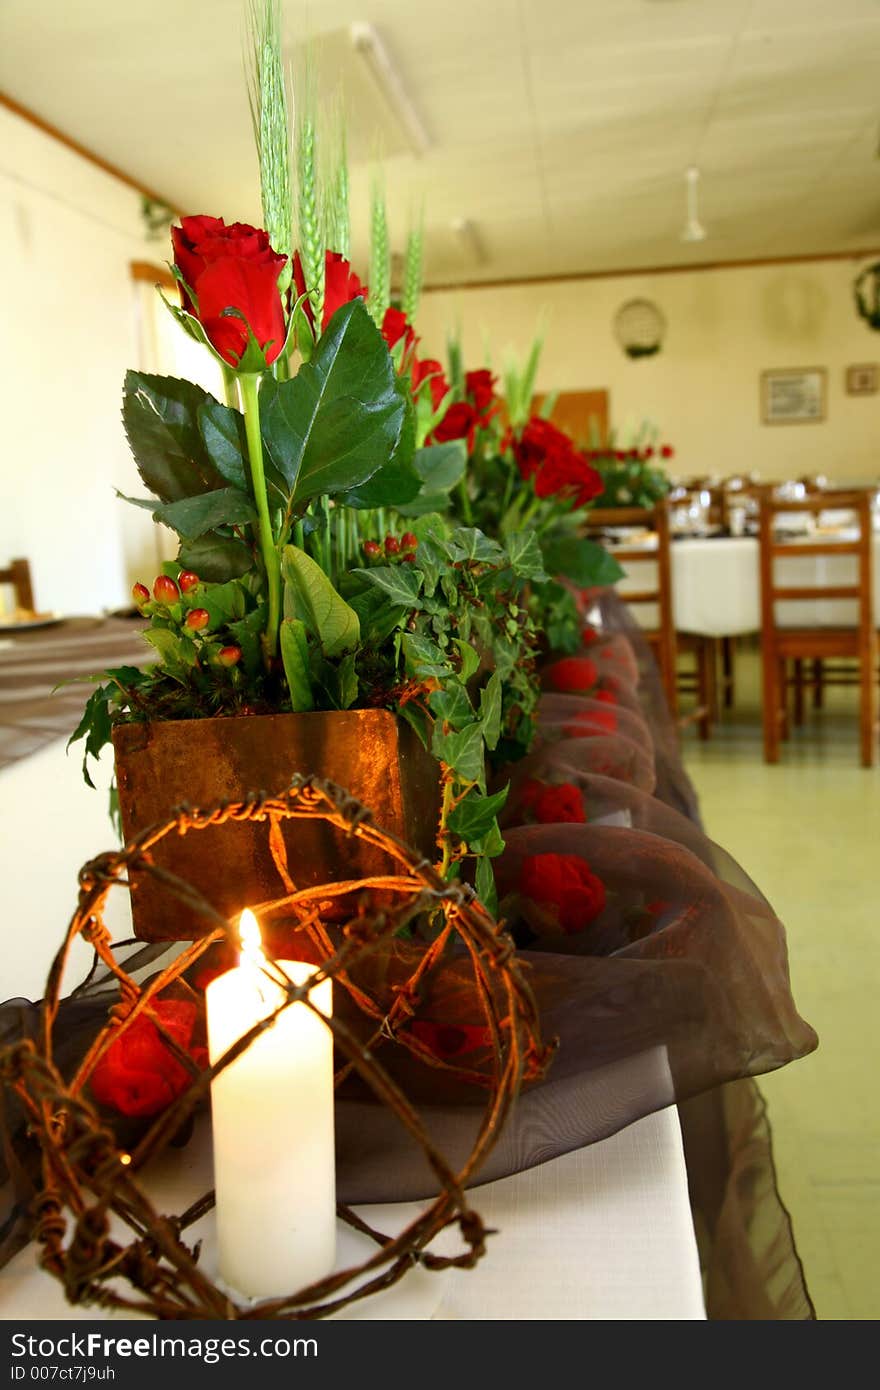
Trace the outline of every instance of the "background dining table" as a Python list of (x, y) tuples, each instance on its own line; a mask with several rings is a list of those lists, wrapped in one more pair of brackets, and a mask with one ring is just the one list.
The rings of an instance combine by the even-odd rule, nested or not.
[[(758, 633), (761, 627), (760, 570), (760, 546), (756, 536), (676, 537), (671, 546), (671, 561), (674, 622), (678, 631), (709, 637), (729, 637)], [(853, 556), (796, 556), (780, 560), (779, 579), (790, 586), (815, 586), (854, 583), (855, 561)], [(849, 600), (787, 601), (778, 611), (779, 626), (818, 627), (855, 626), (857, 605)], [(651, 556), (655, 543), (645, 546), (645, 561), (626, 561), (626, 574), (617, 587), (622, 597), (649, 586), (657, 565)], [(873, 584), (874, 612), (880, 615), (880, 533), (873, 536)], [(647, 629), (658, 626), (658, 613), (647, 604), (632, 608), (639, 624)], [(838, 534), (843, 542), (854, 537), (844, 529)], [(809, 543), (809, 536), (797, 536), (798, 544)]]

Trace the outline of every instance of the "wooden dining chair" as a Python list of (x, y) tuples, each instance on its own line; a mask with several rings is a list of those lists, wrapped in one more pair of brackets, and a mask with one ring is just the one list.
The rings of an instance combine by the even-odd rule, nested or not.
[[(862, 766), (872, 766), (875, 758), (877, 706), (875, 676), (878, 646), (873, 613), (871, 505), (869, 493), (836, 493), (833, 506), (855, 512), (858, 523), (858, 540), (846, 541), (780, 542), (774, 520), (779, 513), (804, 512), (816, 515), (830, 506), (826, 493), (798, 501), (762, 498), (760, 516), (760, 565), (761, 583), (764, 753), (766, 763), (779, 762), (780, 744), (788, 735), (788, 690), (795, 689), (795, 721), (802, 719), (804, 687), (814, 683), (826, 660), (855, 662), (860, 696), (860, 745)], [(857, 570), (852, 584), (786, 585), (776, 581), (776, 562), (781, 559), (852, 556)], [(851, 600), (857, 604), (857, 622), (851, 627), (780, 627), (776, 607), (782, 601)], [(804, 662), (813, 662), (812, 677), (805, 672)]]
[(14, 587), (16, 607), (23, 610), (34, 611), (34, 603), (30, 567), (28, 560), (23, 558), (18, 558), (12, 560), (7, 568), (0, 570), (0, 584), (8, 584)]
[[(668, 500), (660, 499), (654, 507), (594, 508), (587, 515), (587, 530), (599, 533), (613, 527), (642, 527), (657, 535), (656, 550), (639, 545), (616, 545), (609, 548), (615, 559), (625, 567), (626, 562), (656, 565), (656, 577), (654, 587), (624, 592), (621, 596), (629, 606), (638, 607), (650, 606), (657, 610), (657, 626), (641, 630), (655, 656), (670, 711), (679, 724), (697, 723), (701, 739), (708, 739), (711, 729), (711, 714), (714, 702), (712, 683), (714, 669), (708, 645), (699, 638), (677, 633), (674, 620), (672, 582), (670, 512)], [(697, 706), (685, 718), (679, 718), (679, 693), (694, 693)], [(678, 672), (677, 657), (680, 650), (695, 655), (695, 669), (690, 672)]]

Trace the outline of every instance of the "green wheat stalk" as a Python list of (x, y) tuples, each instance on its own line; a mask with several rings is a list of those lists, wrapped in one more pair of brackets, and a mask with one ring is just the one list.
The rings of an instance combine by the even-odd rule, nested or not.
[(315, 123), (311, 114), (303, 114), (298, 125), (297, 163), (299, 249), (306, 286), (309, 291), (316, 329), (316, 336), (319, 336), (323, 314), (325, 281), (325, 269), (324, 240), (320, 210), (316, 157), (316, 136)]
[(375, 322), (381, 327), (387, 309), (390, 303), (390, 250), (384, 192), (377, 180), (374, 184), (372, 197), (369, 294), (368, 308)]
[(281, 25), (279, 0), (253, 0), (247, 17), (251, 53), (246, 60), (249, 103), (259, 161), (263, 219), (272, 249), (289, 258), (277, 281), (282, 294), (288, 289), (292, 276), (292, 217), (288, 85), (281, 53)]
[(423, 218), (420, 218), (419, 223), (410, 230), (406, 251), (403, 298), (403, 310), (409, 323), (414, 324), (418, 309), (423, 279), (424, 234), (423, 227)]
[(349, 177), (345, 123), (341, 102), (337, 102), (334, 117), (336, 153), (336, 165), (330, 170), (327, 180), (328, 195), (326, 208), (327, 220), (326, 245), (341, 255), (349, 261), (351, 252)]

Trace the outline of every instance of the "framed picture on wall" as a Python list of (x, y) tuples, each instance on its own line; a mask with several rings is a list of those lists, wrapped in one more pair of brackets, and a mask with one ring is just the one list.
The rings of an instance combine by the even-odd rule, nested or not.
[(764, 424), (814, 423), (825, 421), (826, 414), (827, 372), (825, 368), (768, 369), (761, 373), (761, 419)]
[(861, 364), (848, 367), (845, 374), (846, 390), (847, 395), (871, 395), (877, 393), (880, 382), (880, 371), (877, 364)]

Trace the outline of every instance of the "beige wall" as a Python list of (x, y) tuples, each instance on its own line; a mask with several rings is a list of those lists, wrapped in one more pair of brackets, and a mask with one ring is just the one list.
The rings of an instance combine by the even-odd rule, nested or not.
[(0, 402), (4, 427), (0, 457), (0, 562), (21, 554), (31, 560), (37, 606), (66, 613), (94, 612), (128, 601), (131, 578), (142, 569), (153, 573), (157, 560), (154, 526), (149, 516), (117, 501), (113, 489), (140, 496), (143, 491), (124, 437), (120, 414), (124, 372), (138, 361), (135, 291), (129, 273), (129, 261), (156, 253), (144, 243), (138, 194), (17, 116), (0, 107), (0, 263), (3, 267), (0, 303)]
[[(611, 421), (619, 430), (636, 426), (647, 416), (676, 448), (675, 467), (682, 473), (725, 473), (756, 468), (767, 479), (818, 471), (845, 481), (880, 479), (880, 396), (848, 397), (844, 387), (844, 370), (850, 364), (880, 362), (880, 338), (855, 313), (851, 287), (859, 262), (816, 261), (788, 265), (560, 282), (493, 289), (427, 292), (420, 307), (418, 326), (426, 347), (442, 357), (447, 329), (461, 323), (468, 366), (482, 364), (488, 340), (496, 371), (509, 348), (523, 354), (543, 313), (547, 331), (538, 389), (608, 388)], [(759, 373), (764, 368), (825, 366), (828, 371), (828, 420), (820, 424), (765, 426), (759, 422)], [(656, 301), (669, 325), (664, 347), (657, 357), (632, 361), (623, 354), (612, 335), (612, 320), (621, 303), (638, 296)]]

